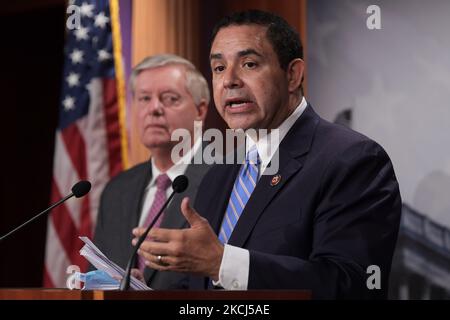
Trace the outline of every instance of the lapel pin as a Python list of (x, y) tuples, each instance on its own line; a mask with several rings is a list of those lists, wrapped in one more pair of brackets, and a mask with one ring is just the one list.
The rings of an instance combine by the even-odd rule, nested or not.
[(281, 176), (282, 175), (278, 174), (274, 176), (273, 176), (270, 184), (272, 185), (270, 186), (276, 186), (281, 180)]

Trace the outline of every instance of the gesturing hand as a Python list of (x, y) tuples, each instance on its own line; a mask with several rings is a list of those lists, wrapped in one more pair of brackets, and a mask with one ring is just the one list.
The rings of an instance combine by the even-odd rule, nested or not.
[[(184, 198), (181, 204), (181, 211), (191, 227), (190, 228), (178, 230), (179, 229), (170, 229), (154, 228), (149, 232), (148, 239), (143, 242), (138, 252), (141, 256), (145, 258), (147, 266), (154, 269), (190, 273), (199, 275), (208, 276), (217, 281), (224, 248), (206, 219), (199, 215), (189, 204), (189, 198)], [(137, 228), (133, 230), (133, 234), (138, 237), (145, 232), (145, 228)], [(137, 241), (137, 237), (133, 241), (134, 246)]]

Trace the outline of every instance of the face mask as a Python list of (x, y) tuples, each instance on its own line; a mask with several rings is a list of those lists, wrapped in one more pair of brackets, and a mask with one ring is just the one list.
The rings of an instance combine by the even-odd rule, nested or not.
[(114, 279), (105, 272), (100, 270), (97, 270), (86, 273), (82, 273), (76, 272), (74, 276), (76, 281), (79, 281), (84, 283), (82, 290), (117, 290), (120, 284), (118, 280)]

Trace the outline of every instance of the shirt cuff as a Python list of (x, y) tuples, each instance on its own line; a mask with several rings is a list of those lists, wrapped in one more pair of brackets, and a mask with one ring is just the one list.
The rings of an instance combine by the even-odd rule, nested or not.
[(247, 290), (248, 286), (249, 266), (249, 251), (245, 249), (225, 244), (224, 247), (224, 252), (219, 272), (219, 281), (213, 281), (213, 286), (220, 286), (227, 290)]

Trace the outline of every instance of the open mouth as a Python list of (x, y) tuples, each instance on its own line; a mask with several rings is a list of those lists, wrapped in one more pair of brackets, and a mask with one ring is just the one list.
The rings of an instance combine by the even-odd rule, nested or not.
[(239, 109), (246, 108), (250, 107), (253, 102), (249, 100), (243, 99), (229, 99), (231, 100), (227, 100), (225, 106), (226, 108), (235, 109)]

